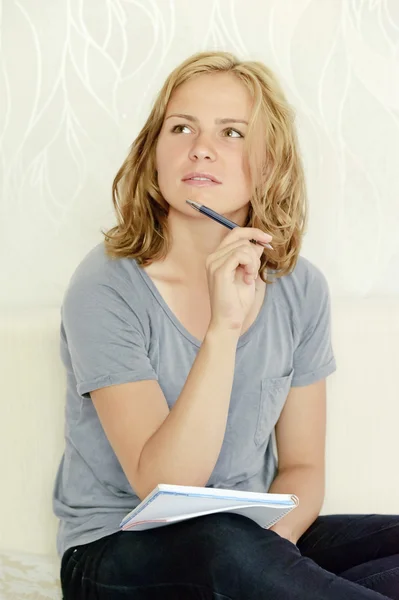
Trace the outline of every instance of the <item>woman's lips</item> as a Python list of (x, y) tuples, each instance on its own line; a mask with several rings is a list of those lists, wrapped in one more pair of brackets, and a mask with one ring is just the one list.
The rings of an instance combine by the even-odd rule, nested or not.
[(203, 180), (195, 179), (187, 179), (182, 181), (184, 183), (191, 186), (198, 187), (211, 186), (215, 186), (220, 185), (220, 184), (216, 182), (209, 179), (206, 180), (202, 179)]

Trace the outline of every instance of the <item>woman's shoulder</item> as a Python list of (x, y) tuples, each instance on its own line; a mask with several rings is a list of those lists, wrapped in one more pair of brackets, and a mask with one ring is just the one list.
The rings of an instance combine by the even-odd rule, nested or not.
[(328, 287), (326, 276), (321, 269), (308, 259), (300, 255), (297, 260), (294, 267), (290, 273), (276, 280), (279, 282), (281, 288), (288, 290), (292, 293), (294, 289), (298, 294), (303, 295), (309, 292), (309, 288), (313, 286), (318, 286), (319, 290), (322, 287)]
[(321, 269), (308, 259), (302, 256), (299, 256), (293, 270), (288, 274), (276, 280), (273, 285), (277, 285), (275, 293), (280, 303), (284, 305), (289, 309), (291, 313), (295, 313), (299, 319), (304, 310), (311, 309), (313, 305), (326, 300), (329, 295), (329, 286), (325, 275)]
[(99, 302), (103, 299), (112, 298), (127, 302), (138, 310), (148, 302), (148, 294), (146, 294), (144, 281), (139, 271), (139, 267), (134, 259), (124, 258), (111, 258), (106, 253), (104, 243), (99, 243), (84, 256), (77, 265), (71, 276), (65, 292), (64, 303), (68, 297), (78, 297), (87, 304)]
[(94, 247), (83, 257), (74, 270), (70, 279), (70, 285), (94, 285), (98, 284), (118, 286), (137, 284), (141, 279), (138, 271), (139, 267), (134, 259), (124, 258), (112, 258), (106, 254), (104, 243), (102, 242)]
[(326, 277), (321, 269), (308, 259), (300, 255), (292, 272), (292, 283), (305, 288), (312, 285), (327, 285), (327, 281)]

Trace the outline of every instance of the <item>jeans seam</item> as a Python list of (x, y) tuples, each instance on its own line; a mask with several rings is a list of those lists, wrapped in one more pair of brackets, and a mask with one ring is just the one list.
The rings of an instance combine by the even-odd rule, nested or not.
[(396, 571), (399, 571), (399, 567), (394, 567), (394, 568), (383, 571), (378, 572), (361, 579), (355, 581), (357, 583), (362, 585), (367, 582), (368, 583), (372, 581), (375, 577), (378, 577), (382, 575), (390, 574)]
[(135, 590), (155, 588), (162, 587), (171, 587), (180, 586), (185, 587), (196, 588), (202, 590), (210, 591), (217, 596), (221, 600), (234, 600), (232, 597), (221, 594), (213, 589), (203, 585), (198, 584), (182, 583), (166, 583), (148, 584), (137, 586), (132, 585), (126, 586), (111, 585), (98, 582), (94, 580), (89, 577), (83, 576), (81, 581), (88, 581), (96, 586), (112, 590)]
[(79, 559), (76, 559), (72, 554), (68, 560), (68, 562), (71, 562), (76, 565), (79, 564)]

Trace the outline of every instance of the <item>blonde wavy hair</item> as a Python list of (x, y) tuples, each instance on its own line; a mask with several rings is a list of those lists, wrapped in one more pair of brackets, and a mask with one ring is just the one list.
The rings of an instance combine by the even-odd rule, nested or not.
[(201, 74), (227, 72), (234, 74), (248, 89), (253, 100), (251, 117), (244, 142), (252, 189), (246, 226), (257, 227), (274, 236), (272, 243), (274, 250), (266, 250), (261, 257), (260, 277), (267, 283), (272, 283), (267, 277), (268, 268), (275, 271), (275, 277), (280, 277), (292, 271), (297, 261), (307, 220), (307, 199), (304, 175), (294, 123), (295, 115), (284, 94), (274, 73), (260, 61), (239, 61), (232, 53), (216, 51), (196, 53), (173, 70), (165, 82), (156, 99), (148, 119), (131, 146), (128, 156), (117, 173), (112, 186), (112, 196), (118, 224), (107, 232), (103, 231), (106, 254), (111, 258), (125, 257), (135, 259), (139, 265), (144, 266), (164, 258), (170, 249), (171, 241), (167, 219), (169, 205), (162, 195), (158, 185), (155, 161), (156, 144), (163, 123), (168, 102), (175, 89), (192, 78)]

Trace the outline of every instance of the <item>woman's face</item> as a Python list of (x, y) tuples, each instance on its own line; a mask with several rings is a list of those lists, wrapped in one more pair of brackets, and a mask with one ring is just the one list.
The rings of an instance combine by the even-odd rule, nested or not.
[[(200, 75), (178, 87), (172, 95), (167, 107), (164, 122), (157, 142), (156, 159), (159, 186), (162, 194), (171, 207), (180, 212), (190, 214), (194, 211), (185, 201), (190, 199), (206, 205), (221, 213), (227, 213), (237, 211), (245, 207), (245, 216), (250, 198), (250, 178), (244, 154), (244, 139), (248, 126), (252, 103), (249, 93), (245, 87), (234, 75), (226, 73)], [(204, 179), (193, 179), (197, 173), (200, 178)]]

